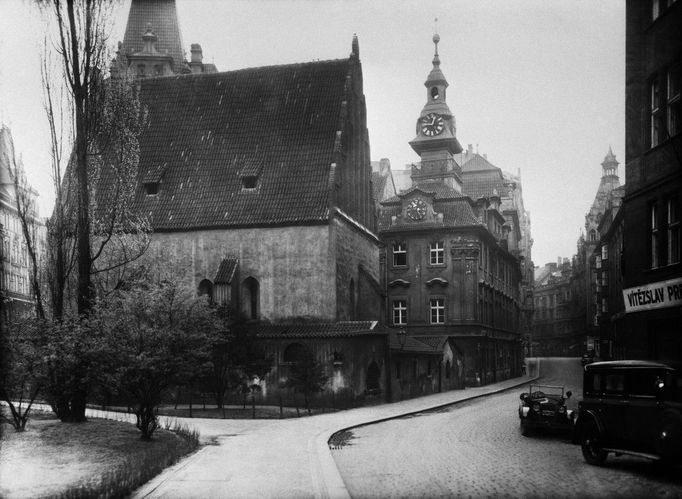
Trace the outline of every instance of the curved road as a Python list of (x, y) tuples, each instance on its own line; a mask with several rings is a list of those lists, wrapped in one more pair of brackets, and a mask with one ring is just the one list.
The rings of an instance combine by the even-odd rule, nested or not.
[[(437, 497), (467, 496), (548, 497), (682, 497), (682, 469), (662, 468), (651, 461), (626, 456), (616, 457), (610, 454), (605, 467), (590, 466), (584, 462), (578, 445), (571, 445), (569, 437), (553, 434), (536, 434), (529, 437), (521, 437), (517, 412), (520, 388), (441, 410), (353, 429), (351, 438), (346, 445), (332, 452), (340, 473), (352, 497)], [(540, 383), (562, 385), (576, 394), (569, 402), (569, 408), (576, 408), (581, 391), (582, 373), (579, 359), (542, 359)]]

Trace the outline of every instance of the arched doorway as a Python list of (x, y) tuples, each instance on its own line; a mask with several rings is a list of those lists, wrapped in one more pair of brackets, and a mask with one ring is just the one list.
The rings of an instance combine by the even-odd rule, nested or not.
[(373, 361), (368, 367), (366, 377), (366, 389), (368, 393), (378, 393), (380, 390), (380, 369), (377, 363)]
[(197, 291), (199, 296), (207, 296), (210, 302), (213, 302), (213, 284), (209, 279), (204, 279), (199, 283)]

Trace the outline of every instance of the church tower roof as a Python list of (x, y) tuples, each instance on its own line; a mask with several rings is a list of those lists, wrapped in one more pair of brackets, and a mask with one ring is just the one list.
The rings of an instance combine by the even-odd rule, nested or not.
[(610, 145), (609, 150), (602, 163), (601, 162), (603, 177), (610, 176), (617, 176), (617, 170), (619, 163), (616, 159)]
[(153, 43), (157, 52), (172, 57), (172, 69), (174, 74), (182, 74), (184, 66), (185, 59), (181, 34), (178, 19), (175, 0), (132, 0), (121, 50), (121, 54), (126, 56), (142, 52), (146, 46), (142, 36), (147, 35), (149, 24), (153, 29), (153, 34), (156, 38)]

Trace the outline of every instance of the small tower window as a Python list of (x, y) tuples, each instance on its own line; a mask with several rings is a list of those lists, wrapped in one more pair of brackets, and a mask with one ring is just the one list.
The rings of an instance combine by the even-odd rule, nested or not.
[(257, 187), (257, 183), (258, 177), (256, 176), (243, 176), (242, 179), (243, 188), (246, 189), (254, 189)]
[(158, 195), (159, 189), (159, 183), (157, 182), (151, 182), (149, 183), (145, 183), (144, 186), (146, 194), (147, 195)]
[(439, 99), (440, 95), (439, 92), (438, 87), (432, 87), (431, 92), (431, 96), (433, 100), (435, 100)]

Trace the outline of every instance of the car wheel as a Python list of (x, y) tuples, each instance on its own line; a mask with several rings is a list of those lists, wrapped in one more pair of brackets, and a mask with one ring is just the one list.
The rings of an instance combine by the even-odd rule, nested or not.
[(608, 453), (604, 451), (601, 442), (601, 438), (599, 430), (595, 422), (591, 420), (586, 426), (581, 433), (581, 448), (583, 456), (586, 462), (590, 464), (599, 466), (604, 464)]
[(526, 437), (529, 436), (530, 430), (524, 419), (520, 419), (520, 428), (522, 436)]

